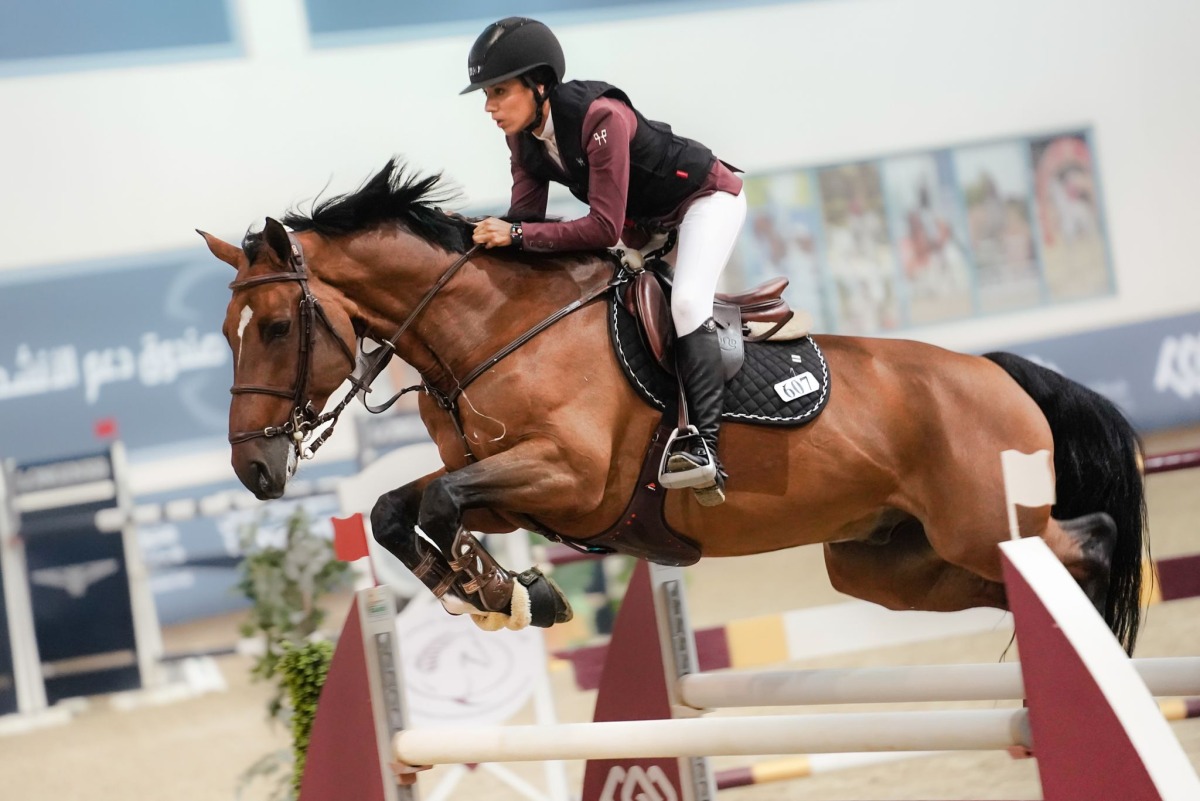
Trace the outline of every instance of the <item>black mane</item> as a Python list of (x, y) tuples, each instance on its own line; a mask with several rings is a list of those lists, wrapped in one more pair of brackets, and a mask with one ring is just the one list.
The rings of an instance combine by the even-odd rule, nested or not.
[[(458, 193), (441, 185), (441, 174), (422, 176), (408, 172), (405, 165), (393, 158), (377, 173), (355, 191), (316, 202), (309, 215), (293, 209), (284, 215), (281, 222), (297, 231), (313, 231), (327, 237), (343, 236), (365, 231), (389, 223), (397, 223), (430, 242), (452, 252), (464, 253), (471, 244), (471, 226), (465, 219), (449, 216), (436, 206), (455, 199)], [(253, 262), (252, 251), (261, 245), (259, 234), (249, 234), (242, 245)]]

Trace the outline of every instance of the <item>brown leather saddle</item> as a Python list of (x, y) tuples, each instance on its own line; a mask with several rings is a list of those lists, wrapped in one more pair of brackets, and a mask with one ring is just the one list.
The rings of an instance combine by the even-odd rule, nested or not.
[[(728, 381), (740, 370), (744, 360), (744, 343), (761, 341), (771, 338), (793, 319), (795, 313), (781, 296), (790, 281), (785, 277), (776, 277), (752, 289), (733, 294), (716, 294), (714, 301), (714, 319), (718, 326), (725, 377)], [(672, 320), (668, 295), (670, 282), (665, 265), (652, 262), (633, 277), (622, 301), (626, 310), (638, 321), (645, 343), (659, 365), (671, 375), (675, 374), (673, 346), (676, 336)], [(757, 332), (751, 333), (749, 325), (756, 323)]]

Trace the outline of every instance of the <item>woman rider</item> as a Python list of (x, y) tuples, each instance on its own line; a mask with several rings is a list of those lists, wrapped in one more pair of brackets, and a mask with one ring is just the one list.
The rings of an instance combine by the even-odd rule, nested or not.
[[(645, 118), (620, 89), (599, 81), (562, 81), (566, 62), (559, 41), (544, 24), (528, 18), (508, 17), (488, 26), (474, 43), (468, 58), (469, 85), (462, 93), (483, 89), (486, 110), (506, 136), (511, 155), (513, 186), (507, 219), (487, 218), (475, 225), (474, 241), (488, 247), (509, 246), (540, 252), (607, 248), (651, 233), (677, 232), (671, 310), (675, 329), (677, 369), (685, 390), (691, 423), (699, 436), (680, 437), (668, 458), (666, 472), (675, 474), (670, 486), (692, 486), (702, 505), (723, 503), (725, 474), (716, 456), (724, 383), (718, 337), (711, 310), (717, 283), (747, 214), (741, 179), (701, 143), (675, 135), (668, 125)], [(549, 181), (561, 183), (590, 208), (586, 216), (567, 222), (533, 222), (545, 218)]]

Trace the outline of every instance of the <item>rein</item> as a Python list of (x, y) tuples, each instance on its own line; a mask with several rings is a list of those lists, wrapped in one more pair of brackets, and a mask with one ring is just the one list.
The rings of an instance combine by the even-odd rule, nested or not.
[(458, 402), (469, 385), (494, 366), (540, 333), (572, 313), (598, 299), (628, 278), (620, 268), (603, 284), (591, 290), (582, 297), (559, 309), (525, 331), (467, 373), (461, 380), (455, 379), (455, 389), (445, 393), (425, 380), (422, 384), (403, 388), (380, 406), (373, 407), (367, 403), (365, 395), (374, 379), (383, 369), (394, 353), (399, 340), (418, 314), (459, 268), (480, 246), (476, 245), (450, 267), (427, 293), (393, 336), (386, 340), (380, 340), (380, 347), (370, 354), (371, 361), (366, 367), (352, 392), (363, 391), (362, 402), (369, 412), (376, 414), (386, 411), (401, 397), (409, 392), (420, 391), (432, 397), (451, 418), (467, 459), (473, 462), (477, 460), (471, 449), (462, 421)]
[(510, 355), (537, 335), (572, 313), (595, 301), (626, 280), (624, 272), (618, 268), (612, 278), (587, 293), (582, 297), (559, 309), (531, 327), (482, 362), (456, 383), (456, 388), (449, 393), (443, 393), (425, 383), (419, 387), (411, 387), (401, 392), (419, 389), (431, 395), (450, 416), (463, 447), (465, 456), (472, 462), (477, 460), (470, 447), (461, 418), (458, 402), (468, 386), (503, 359)]
[[(451, 417), (468, 459), (475, 461), (462, 422), (458, 402), (467, 387), (488, 370), (541, 332), (575, 311), (591, 303), (625, 280), (624, 274), (619, 270), (605, 283), (535, 324), (473, 369), (449, 392), (443, 392), (427, 382), (404, 388), (380, 406), (374, 408), (366, 402), (366, 392), (395, 352), (399, 341), (432, 300), (481, 246), (475, 245), (451, 264), (425, 294), (391, 337), (380, 341), (380, 346), (369, 354), (359, 377), (355, 374), (360, 363), (336, 332), (319, 302), (307, 286), (309, 275), (300, 243), (289, 233), (291, 245), (290, 272), (273, 273), (232, 282), (228, 288), (235, 290), (273, 282), (294, 281), (301, 285), (300, 314), (302, 329), (299, 345), (297, 376), (295, 384), (290, 390), (256, 385), (233, 385), (231, 394), (263, 394), (292, 399), (293, 408), (288, 420), (281, 425), (255, 430), (232, 432), (227, 439), (234, 445), (257, 438), (290, 437), (298, 460), (311, 458), (331, 435), (340, 415), (356, 395), (361, 393), (363, 403), (369, 412), (377, 414), (386, 411), (403, 395), (413, 391), (421, 391), (431, 396)], [(352, 364), (351, 389), (334, 409), (318, 415), (306, 397), (317, 333), (314, 319), (320, 320)], [(326, 423), (330, 423), (307, 448), (304, 444), (314, 430)]]

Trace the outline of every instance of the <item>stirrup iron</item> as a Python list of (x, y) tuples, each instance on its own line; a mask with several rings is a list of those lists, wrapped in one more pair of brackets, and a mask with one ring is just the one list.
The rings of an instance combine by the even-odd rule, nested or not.
[[(682, 489), (713, 486), (717, 482), (717, 469), (715, 457), (694, 425), (689, 425), (684, 429), (675, 429), (668, 438), (659, 467), (659, 483), (666, 489)], [(706, 455), (706, 463), (681, 470), (668, 470), (668, 465), (674, 456), (682, 456), (679, 452), (683, 447), (683, 441), (693, 437), (697, 438)]]

